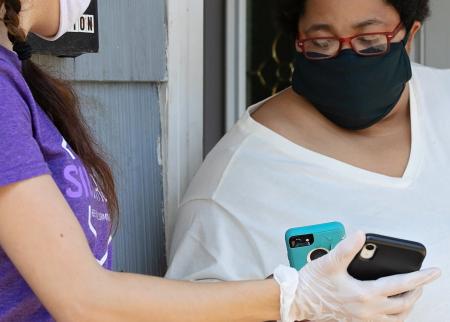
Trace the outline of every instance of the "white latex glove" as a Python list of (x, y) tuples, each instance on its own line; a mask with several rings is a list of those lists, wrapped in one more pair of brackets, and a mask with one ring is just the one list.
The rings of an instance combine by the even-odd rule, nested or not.
[(342, 322), (353, 321), (399, 322), (404, 321), (421, 295), (422, 286), (435, 280), (440, 276), (440, 269), (428, 269), (417, 272), (387, 277), (374, 281), (360, 281), (350, 276), (347, 271), (348, 266), (362, 248), (365, 242), (365, 233), (359, 232), (343, 240), (335, 249), (328, 254), (308, 264), (299, 272), (292, 268), (281, 266), (277, 268), (274, 275), (275, 280), (280, 284), (281, 292), (281, 314), (283, 322), (310, 320), (315, 321), (337, 321)]

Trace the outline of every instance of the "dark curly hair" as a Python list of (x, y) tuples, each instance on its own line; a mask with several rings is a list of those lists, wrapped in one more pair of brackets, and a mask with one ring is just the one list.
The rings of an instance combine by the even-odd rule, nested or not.
[[(301, 18), (305, 10), (306, 0), (278, 0), (278, 10), (277, 17), (278, 23), (282, 30), (288, 33), (293, 37), (297, 37), (299, 19)], [(389, 4), (393, 6), (398, 12), (404, 25), (409, 29), (415, 21), (423, 22), (430, 14), (429, 0), (384, 0)]]

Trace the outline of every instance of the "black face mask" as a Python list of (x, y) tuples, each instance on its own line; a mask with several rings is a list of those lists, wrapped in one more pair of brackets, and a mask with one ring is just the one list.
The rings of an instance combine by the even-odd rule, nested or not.
[(303, 54), (297, 53), (295, 63), (292, 85), (295, 92), (309, 100), (323, 115), (338, 126), (352, 130), (358, 130), (367, 128), (381, 120), (390, 113), (400, 99), (406, 84), (412, 77), (411, 62), (405, 48), (407, 36), (401, 43), (392, 43), (389, 52), (384, 55), (367, 57), (359, 56), (351, 49), (345, 49), (335, 58), (326, 60), (312, 61), (305, 58)]

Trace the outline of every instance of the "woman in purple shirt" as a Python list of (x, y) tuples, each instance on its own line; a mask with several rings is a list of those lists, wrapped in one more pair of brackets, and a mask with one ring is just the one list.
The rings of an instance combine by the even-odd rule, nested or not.
[(341, 243), (335, 251), (309, 265), (299, 273), (292, 269), (281, 267), (275, 271), (275, 279), (254, 282), (201, 284), (170, 281), (152, 277), (111, 272), (111, 233), (116, 223), (117, 200), (111, 171), (98, 150), (80, 114), (77, 99), (69, 84), (53, 78), (41, 70), (30, 61), (31, 49), (26, 41), (27, 32), (32, 32), (49, 39), (56, 39), (64, 33), (89, 4), (89, 0), (0, 0), (0, 13), (2, 21), (0, 25), (0, 322), (61, 321), (229, 321), (258, 321), (282, 318), (287, 321), (332, 317), (341, 321), (367, 317), (381, 321), (402, 321), (419, 297), (422, 286), (438, 277), (439, 271), (434, 269), (372, 282), (359, 282), (348, 276), (346, 266), (364, 244), (364, 235), (359, 233)]

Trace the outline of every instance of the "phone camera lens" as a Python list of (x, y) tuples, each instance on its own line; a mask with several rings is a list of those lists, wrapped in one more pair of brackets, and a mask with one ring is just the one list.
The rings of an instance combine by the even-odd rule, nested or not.
[(289, 241), (289, 244), (291, 248), (306, 247), (311, 246), (314, 242), (314, 236), (311, 234), (307, 234), (309, 235), (302, 235), (291, 237)]
[(360, 256), (362, 259), (369, 260), (373, 258), (376, 252), (377, 246), (374, 244), (366, 244), (363, 248), (360, 254)]
[(311, 251), (308, 257), (308, 260), (311, 261), (315, 260), (319, 258), (328, 254), (330, 252), (326, 249), (322, 248), (318, 248)]

